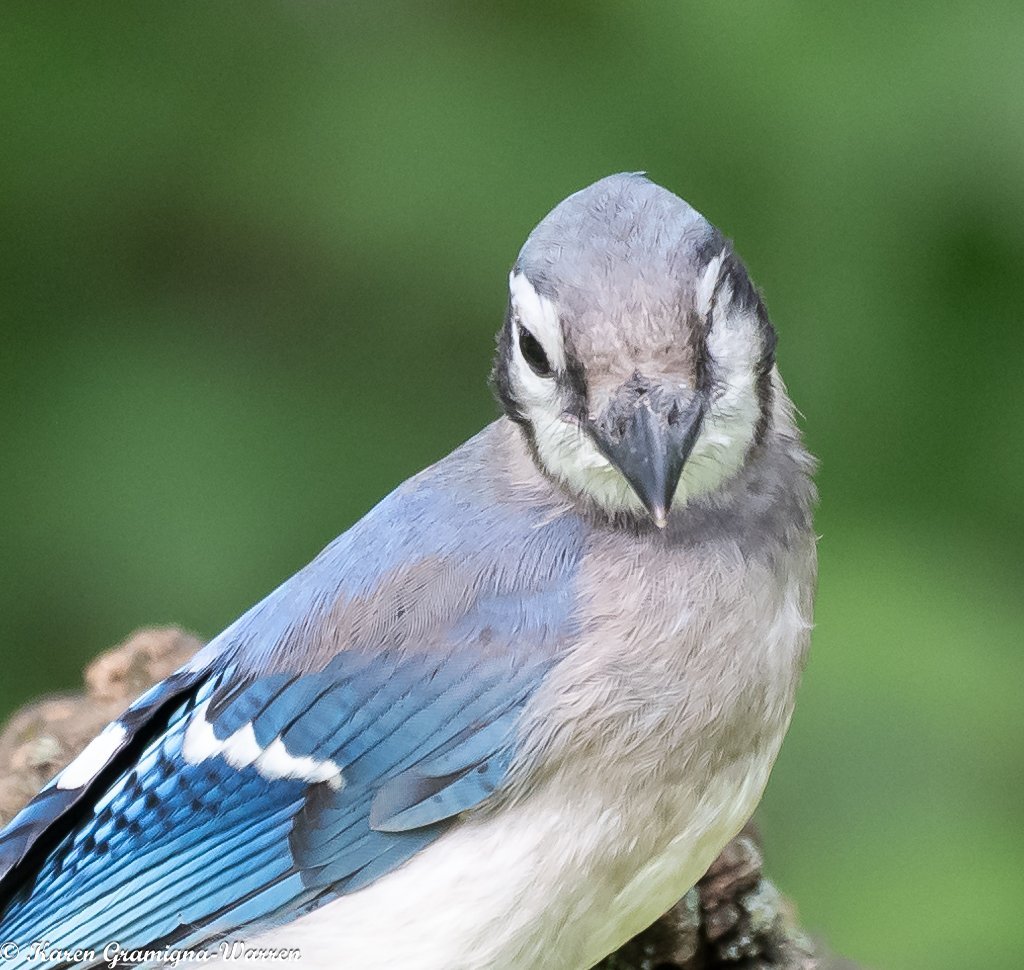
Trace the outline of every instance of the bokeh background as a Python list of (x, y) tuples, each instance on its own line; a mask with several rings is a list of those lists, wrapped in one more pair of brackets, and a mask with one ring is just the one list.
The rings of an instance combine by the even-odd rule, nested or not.
[(761, 812), (773, 875), (836, 948), (877, 968), (1020, 967), (1024, 858), (1022, 840), (1024, 387), (1021, 274), (1024, 257), (1024, 5), (980, 5), (588, 3), (282, 3), (27, 5), (7, 9), (0, 44), (3, 149), (0, 164), (0, 445), (0, 715), (42, 691), (75, 686), (85, 660), (142, 624), (180, 623), (209, 637), (305, 561), (401, 480), (447, 452), (496, 414), (484, 377), (504, 304), (505, 273), (527, 231), (561, 197), (610, 171), (642, 169), (687, 198), (732, 236), (764, 292), (780, 334), (780, 362), (821, 465), (821, 575), (815, 646), (794, 725)]

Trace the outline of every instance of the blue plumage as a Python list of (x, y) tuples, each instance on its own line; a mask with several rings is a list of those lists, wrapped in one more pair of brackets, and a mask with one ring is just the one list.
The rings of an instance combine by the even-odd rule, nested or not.
[[(54, 779), (40, 793), (0, 834), (0, 909), (13, 887), (12, 872), (31, 852), (39, 850), (51, 834), (54, 823), (72, 813), (95, 789), (95, 784), (65, 789), (58, 788)], [(119, 758), (130, 758), (140, 734), (144, 735), (146, 727), (158, 722), (164, 710), (194, 689), (202, 675), (199, 671), (185, 670), (176, 673), (148, 691), (131, 706), (119, 720), (125, 729), (125, 737), (106, 760), (113, 767)], [(107, 772), (99, 772), (96, 779), (97, 784)]]
[[(811, 472), (774, 359), (775, 335), (762, 301), (729, 243), (689, 205), (639, 175), (607, 178), (563, 201), (533, 232), (513, 266), (493, 378), (507, 417), (405, 484), (112, 724), (0, 834), (0, 937), (6, 970), (33, 964), (32, 940), (62, 949), (194, 947), (230, 939), (298, 951), (306, 969), (586, 970), (651, 922), (695, 882), (757, 803), (789, 721), (811, 626), (815, 563)], [(76, 966), (99, 959), (57, 955)]]
[[(439, 475), (400, 489), (216, 640), (187, 668), (156, 688), (120, 719), (126, 737), (106, 775), (76, 790), (48, 788), (0, 836), (0, 857), (10, 869), (0, 886), (9, 900), (0, 922), (3, 938), (27, 942), (43, 938), (60, 947), (193, 945), (244, 927), (269, 925), (375, 881), (437, 838), (456, 816), (481, 804), (500, 788), (513, 754), (518, 713), (554, 661), (574, 622), (569, 591), (583, 544), (576, 516), (510, 515), (450, 486)], [(487, 545), (511, 539), (519, 550), (498, 569)]]

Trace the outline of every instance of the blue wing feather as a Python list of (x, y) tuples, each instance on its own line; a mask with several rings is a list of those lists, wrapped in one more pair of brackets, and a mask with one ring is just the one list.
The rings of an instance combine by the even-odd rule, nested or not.
[[(94, 779), (94, 784), (73, 788), (59, 788), (55, 777), (26, 808), (19, 813), (0, 834), (0, 912), (17, 869), (34, 849), (38, 850), (45, 841), (55, 839), (55, 829), (59, 832), (61, 820), (70, 818), (74, 809), (93, 794), (105, 775), (99, 770)], [(147, 727), (160, 724), (161, 713), (183, 696), (188, 694), (204, 676), (203, 671), (185, 669), (174, 674), (149, 690), (132, 705), (118, 721), (125, 729), (125, 738), (107, 759), (108, 765), (113, 764), (145, 736)]]
[[(422, 487), (401, 489), (216, 640), (198, 663), (154, 688), (121, 717), (126, 739), (94, 781), (79, 789), (46, 788), (0, 836), (0, 920), (0, 939), (22, 941), (45, 939), (60, 947), (195, 945), (249, 925), (270, 926), (375, 881), (440, 837), (460, 814), (476, 808), (499, 789), (512, 759), (518, 715), (572, 631), (572, 578), (583, 547), (579, 520), (489, 505), (486, 517), (450, 489)], [(338, 767), (338, 783), (280, 775), (259, 761), (227, 755), (225, 745), (249, 729), (258, 754), (274, 744), (289, 757)], [(186, 733), (198, 717), (208, 720), (212, 746), (207, 757), (192, 764), (183, 755)], [(341, 616), (346, 634), (331, 627)]]

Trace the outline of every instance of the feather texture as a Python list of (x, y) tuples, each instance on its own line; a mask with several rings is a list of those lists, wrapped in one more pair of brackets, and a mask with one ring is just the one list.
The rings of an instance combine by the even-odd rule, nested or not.
[[(307, 969), (420, 970), (585, 970), (656, 918), (694, 882), (755, 807), (784, 735), (808, 644), (815, 574), (812, 469), (774, 360), (775, 334), (747, 272), (719, 232), (683, 201), (638, 175), (607, 178), (561, 203), (534, 231), (516, 262), (494, 377), (507, 417), (396, 490), (304, 568), (236, 621), (181, 670), (132, 706), (0, 834), (0, 940), (22, 944), (11, 970), (33, 962), (26, 944), (41, 938), (58, 948), (194, 946), (241, 935), (255, 945), (298, 948)], [(681, 484), (654, 527), (613, 449), (598, 447), (594, 435), (628, 433), (601, 417), (624, 388), (666, 429), (679, 422), (682, 390), (701, 393), (707, 408), (688, 457), (673, 452), (668, 432), (639, 439), (630, 454), (654, 467), (681, 460)]]
[[(196, 944), (244, 927), (265, 926), (372, 883), (438, 838), (454, 819), (482, 804), (499, 789), (513, 757), (519, 714), (573, 632), (572, 583), (582, 550), (580, 521), (572, 516), (515, 515), (517, 556), (502, 563), (487, 547), (510, 534), (509, 509), (498, 503), (484, 516), (478, 499), (450, 485), (446, 469), (401, 488), (303, 570), (243, 617), (185, 669), (145, 696), (117, 722), (125, 738), (77, 790), (50, 786), (0, 835), (9, 900), (0, 923), (4, 938), (26, 943), (41, 938), (60, 948)], [(49, 840), (53, 845), (35, 868), (23, 863)]]

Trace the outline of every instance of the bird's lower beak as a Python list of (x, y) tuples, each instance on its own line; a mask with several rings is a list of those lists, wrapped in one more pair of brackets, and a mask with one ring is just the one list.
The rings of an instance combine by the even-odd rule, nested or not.
[(600, 416), (588, 423), (587, 429), (599, 450), (624, 476), (659, 528), (665, 527), (681, 474), (699, 433), (705, 409), (705, 396), (672, 385), (658, 384), (636, 375), (618, 389)]

